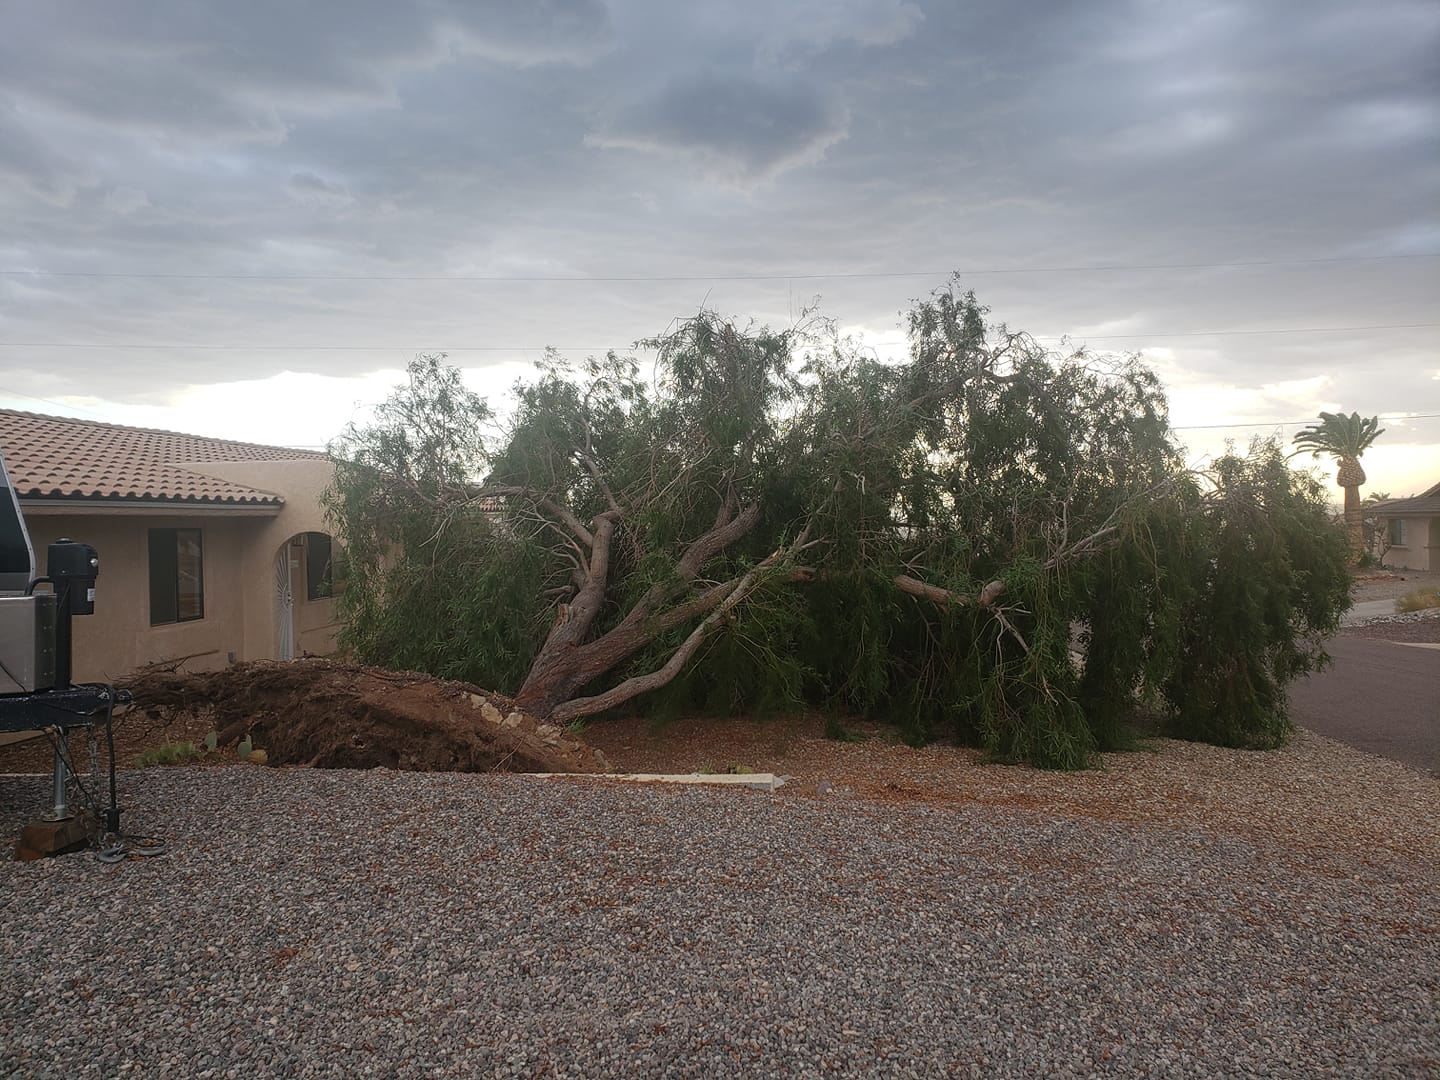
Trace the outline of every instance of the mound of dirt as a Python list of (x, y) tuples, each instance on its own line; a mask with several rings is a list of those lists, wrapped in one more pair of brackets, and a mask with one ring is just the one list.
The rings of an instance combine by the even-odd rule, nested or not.
[(342, 768), (384, 767), (422, 771), (609, 772), (605, 757), (561, 728), (516, 710), (508, 699), (468, 684), (320, 659), (285, 662), (257, 661), (240, 663), (215, 672), (189, 673), (157, 667), (143, 669), (120, 684), (135, 696), (132, 708), (158, 720), (201, 720), (217, 732), (219, 746), (229, 746), (249, 735), (255, 747), (265, 749), (270, 764)]

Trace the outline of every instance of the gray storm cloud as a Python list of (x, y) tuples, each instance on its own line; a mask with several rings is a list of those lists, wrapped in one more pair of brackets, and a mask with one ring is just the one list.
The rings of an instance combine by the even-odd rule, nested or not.
[[(701, 303), (779, 323), (818, 293), (832, 316), (897, 337), (898, 310), (957, 268), (1002, 318), (1039, 334), (1126, 332), (1102, 348), (1168, 347), (1206, 381), (1259, 386), (1326, 377), (1347, 407), (1373, 412), (1418, 402), (1440, 412), (1433, 330), (1166, 339), (1166, 331), (1432, 323), (1437, 259), (1054, 274), (1053, 268), (1425, 255), (1440, 243), (1440, 9), (1425, 0), (1143, 4), (821, 0), (694, 5), (650, 0), (545, 2), (113, 0), (107, 4), (0, 2), (0, 268), (165, 277), (0, 277), (0, 340), (16, 343), (258, 343), (273, 349), (186, 353), (0, 347), (0, 369), (39, 372), (121, 398), (173, 385), (298, 369), (339, 374), (403, 365), (408, 347), (624, 345)], [(464, 276), (668, 277), (780, 275), (779, 282), (544, 283), (436, 280)], [(788, 280), (803, 273), (916, 273), (906, 278)]]
[(402, 0), (363, 4), (339, 0), (315, 0), (301, 4), (269, 0), (243, 4), (197, 3), (186, 0), (118, 0), (100, 5), (60, 1), (46, 4), (10, 3), (5, 6), (5, 34), (0, 39), (0, 85), (55, 111), (130, 126), (151, 135), (219, 139), (284, 139), (287, 114), (322, 115), (349, 108), (396, 107), (396, 83), (407, 75), (474, 57), (515, 66), (582, 60), (604, 47), (608, 34), (608, 12), (597, 0), (549, 0), (531, 5), (498, 1)]
[(614, 122), (588, 140), (594, 146), (692, 155), (718, 177), (750, 180), (768, 177), (788, 167), (818, 160), (827, 148), (844, 137), (847, 120), (846, 111), (833, 96), (817, 86), (801, 82), (771, 82), (749, 77), (708, 73), (674, 82), (653, 96), (623, 110)]

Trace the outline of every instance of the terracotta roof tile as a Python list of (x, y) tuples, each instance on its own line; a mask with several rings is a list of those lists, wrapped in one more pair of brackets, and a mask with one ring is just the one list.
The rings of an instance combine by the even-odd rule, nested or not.
[(1379, 516), (1416, 514), (1423, 515), (1433, 515), (1440, 514), (1440, 495), (1430, 495), (1404, 499), (1390, 500), (1374, 504), (1372, 508)]
[(325, 459), (321, 453), (18, 411), (0, 409), (0, 444), (12, 484), (20, 497), (73, 498), (276, 505), (284, 500), (282, 496), (190, 471), (184, 465), (210, 462), (306, 460)]

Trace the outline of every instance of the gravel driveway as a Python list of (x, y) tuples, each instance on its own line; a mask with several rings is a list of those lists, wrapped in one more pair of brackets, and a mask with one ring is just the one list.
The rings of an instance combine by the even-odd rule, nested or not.
[[(1324, 853), (1194, 826), (1130, 823), (983, 805), (876, 805), (849, 798), (785, 798), (757, 793), (631, 786), (601, 780), (226, 768), (123, 773), (135, 821), (167, 836), (170, 854), (104, 868), (88, 855), (0, 867), (0, 936), (7, 972), (0, 984), (0, 1071), (26, 1076), (807, 1076), (820, 1075), (1419, 1077), (1440, 1069), (1440, 875), (1431, 859), (1386, 851)], [(23, 810), (45, 802), (43, 779), (0, 777), (0, 829), (13, 836)]]

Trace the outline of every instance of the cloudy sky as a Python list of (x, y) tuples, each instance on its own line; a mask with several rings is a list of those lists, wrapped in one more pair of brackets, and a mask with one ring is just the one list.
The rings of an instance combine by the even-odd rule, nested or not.
[(1373, 489), (1405, 495), (1440, 479), (1440, 12), (1434, 0), (1014, 3), (1009, 0), (729, 0), (721, 5), (652, 0), (397, 0), (0, 2), (0, 405), (294, 445), (322, 444), (384, 393), (416, 351), (447, 351), (481, 392), (499, 394), (551, 345), (576, 358), (652, 334), (700, 306), (783, 325), (811, 301), (885, 356), (901, 353), (900, 312), (955, 271), (1010, 326), (1107, 350), (1142, 351), (1171, 387), (1173, 420), (1197, 456), (1256, 433), (1293, 432), (1322, 408), (1384, 415), (1387, 434), (1366, 459)]

